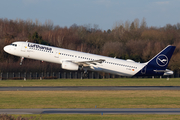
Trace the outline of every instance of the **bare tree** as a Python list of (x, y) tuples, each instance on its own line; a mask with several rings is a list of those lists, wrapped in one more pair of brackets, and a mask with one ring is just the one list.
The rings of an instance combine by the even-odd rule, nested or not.
[(139, 19), (137, 17), (134, 21), (134, 26), (136, 30), (139, 28)]
[(143, 19), (142, 19), (140, 28), (143, 30), (147, 27), (146, 19), (143, 17)]
[(131, 22), (127, 21), (126, 20), (125, 25), (124, 27), (126, 31), (129, 31), (130, 27), (130, 23)]

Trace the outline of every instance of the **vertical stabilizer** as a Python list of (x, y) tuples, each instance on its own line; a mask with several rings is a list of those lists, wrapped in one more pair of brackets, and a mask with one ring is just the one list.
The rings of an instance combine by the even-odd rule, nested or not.
[(158, 70), (165, 70), (167, 68), (167, 64), (168, 65), (172, 55), (175, 49), (175, 46), (173, 46), (169, 45), (165, 48), (154, 57), (149, 61), (147, 63), (147, 67), (150, 67), (151, 69)]
[(175, 49), (175, 46), (174, 46), (169, 45), (165, 48), (154, 57), (146, 63), (145, 63), (146, 65), (134, 76), (154, 76), (158, 75), (156, 76), (167, 75), (172, 75), (173, 73), (174, 72), (166, 69), (168, 65), (172, 55)]

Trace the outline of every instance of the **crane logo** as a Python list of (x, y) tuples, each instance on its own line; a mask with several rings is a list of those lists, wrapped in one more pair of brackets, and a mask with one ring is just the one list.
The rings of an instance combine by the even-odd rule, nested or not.
[(168, 59), (166, 55), (162, 54), (160, 55), (156, 58), (156, 62), (159, 66), (163, 67), (167, 65), (168, 63)]

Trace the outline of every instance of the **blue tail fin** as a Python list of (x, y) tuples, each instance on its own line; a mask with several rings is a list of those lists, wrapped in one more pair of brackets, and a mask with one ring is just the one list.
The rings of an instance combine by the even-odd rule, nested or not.
[(169, 62), (174, 51), (176, 47), (174, 46), (169, 45), (165, 48), (154, 57), (149, 61), (147, 63), (147, 67), (155, 70), (164, 70), (166, 69)]
[(165, 48), (154, 57), (146, 63), (146, 64), (139, 72), (134, 75), (137, 76), (156, 76), (167, 75), (165, 74), (169, 75), (168, 73), (170, 72), (172, 75), (173, 73), (174, 72), (166, 69), (173, 53), (175, 49), (175, 46), (174, 46), (169, 45)]

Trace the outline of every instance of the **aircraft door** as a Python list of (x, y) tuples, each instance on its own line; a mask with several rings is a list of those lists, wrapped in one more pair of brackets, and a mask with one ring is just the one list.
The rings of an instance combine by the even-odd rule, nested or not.
[(55, 58), (59, 58), (60, 52), (61, 51), (55, 50), (54, 55)]
[(24, 57), (30, 57), (30, 51), (28, 50), (27, 43), (22, 43), (21, 50), (23, 58)]
[(23, 43), (21, 47), (21, 51), (24, 52), (26, 52), (27, 47), (26, 43)]

